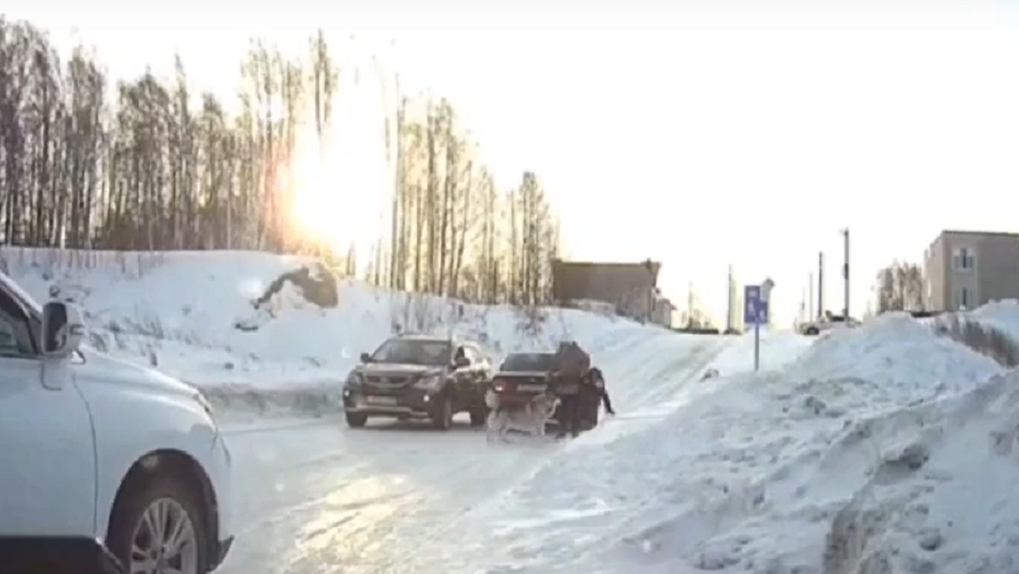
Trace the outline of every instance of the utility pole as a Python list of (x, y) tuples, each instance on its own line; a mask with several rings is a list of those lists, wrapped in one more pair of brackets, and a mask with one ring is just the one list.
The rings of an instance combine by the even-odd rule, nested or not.
[(801, 300), (797, 323), (800, 324), (811, 321), (811, 317), (808, 311), (808, 303), (810, 295), (808, 292), (808, 289), (804, 288)]
[(850, 253), (849, 249), (850, 243), (848, 227), (840, 231), (844, 238), (844, 263), (843, 267), (844, 287), (844, 307), (843, 311), (844, 320), (848, 321), (850, 309), (850, 274), (849, 261)]
[(693, 282), (689, 282), (688, 297), (687, 327), (692, 329), (693, 323), (694, 297), (694, 287)]
[(823, 252), (819, 252), (818, 265), (818, 308), (817, 306), (818, 319), (820, 319), (824, 316), (823, 295), (823, 284), (824, 262), (824, 256)]
[(726, 330), (727, 332), (731, 330), (733, 326), (733, 305), (734, 301), (733, 274), (733, 269), (731, 263), (728, 268), (727, 295), (727, 315)]
[(807, 289), (808, 293), (807, 300), (807, 320), (812, 320), (815, 318), (814, 311), (814, 296), (813, 291), (814, 289), (813, 272), (809, 273)]

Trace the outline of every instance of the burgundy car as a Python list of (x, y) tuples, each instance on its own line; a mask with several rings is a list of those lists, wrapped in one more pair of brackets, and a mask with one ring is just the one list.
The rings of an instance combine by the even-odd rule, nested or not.
[[(554, 368), (555, 352), (519, 352), (509, 354), (494, 375), (492, 381), (492, 391), (497, 394), (501, 404), (525, 404), (537, 395), (546, 391), (550, 384), (555, 385), (550, 375)], [(582, 429), (588, 430), (598, 425), (600, 401), (596, 400), (583, 400), (581, 413)], [(557, 409), (552, 422), (559, 424), (560, 409)]]

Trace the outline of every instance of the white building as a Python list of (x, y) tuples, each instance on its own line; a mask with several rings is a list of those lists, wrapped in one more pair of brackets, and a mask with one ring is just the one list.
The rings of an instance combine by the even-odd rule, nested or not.
[(675, 307), (670, 300), (659, 293), (656, 293), (653, 301), (653, 308), (651, 314), (651, 322), (669, 327), (673, 327), (673, 316)]

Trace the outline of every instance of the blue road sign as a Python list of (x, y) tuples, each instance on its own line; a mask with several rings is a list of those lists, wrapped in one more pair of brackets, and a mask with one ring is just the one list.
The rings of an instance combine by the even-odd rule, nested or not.
[(761, 293), (761, 287), (757, 285), (746, 285), (744, 299), (744, 323), (749, 325), (753, 324), (755, 325), (766, 324), (768, 321), (768, 301), (762, 298)]
[(758, 306), (757, 310), (758, 314), (758, 318), (757, 323), (763, 325), (767, 325), (769, 320), (769, 301), (766, 299), (760, 299), (758, 302)]

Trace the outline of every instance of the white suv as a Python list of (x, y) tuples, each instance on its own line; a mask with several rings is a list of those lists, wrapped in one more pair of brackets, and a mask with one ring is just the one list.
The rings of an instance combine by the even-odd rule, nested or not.
[(152, 370), (122, 362), (79, 345), (86, 334), (81, 312), (73, 305), (55, 301), (41, 307), (9, 278), (0, 273), (0, 572), (128, 572), (204, 574), (220, 565), (232, 543), (231, 504), (231, 458), (223, 437), (211, 418), (211, 408), (197, 389)]

